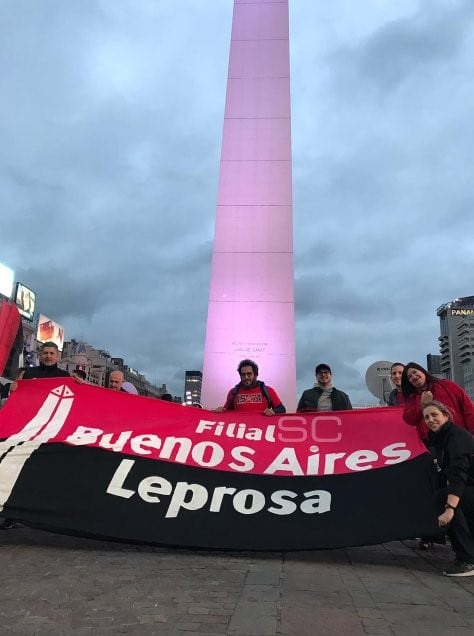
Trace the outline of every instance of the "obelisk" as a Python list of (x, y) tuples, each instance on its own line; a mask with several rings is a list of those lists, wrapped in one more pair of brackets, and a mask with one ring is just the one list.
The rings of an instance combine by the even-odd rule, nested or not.
[(259, 364), (259, 378), (275, 388), (289, 411), (294, 410), (296, 402), (292, 193), (289, 33), (288, 0), (234, 0), (234, 4), (215, 229), (203, 372), (202, 402), (205, 407), (212, 408), (224, 403), (227, 391), (240, 380), (236, 370), (240, 359), (251, 358)]

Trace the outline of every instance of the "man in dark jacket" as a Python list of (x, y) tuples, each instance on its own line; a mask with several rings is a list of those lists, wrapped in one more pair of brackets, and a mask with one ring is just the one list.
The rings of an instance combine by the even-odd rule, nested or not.
[(58, 346), (53, 341), (49, 341), (42, 344), (40, 348), (40, 352), (39, 356), (40, 364), (35, 367), (27, 367), (24, 372), (22, 379), (48, 378), (59, 377), (70, 377), (69, 372), (58, 367), (59, 355)]
[(403, 372), (405, 365), (399, 362), (396, 362), (391, 365), (390, 371), (390, 375), (391, 381), (395, 388), (391, 391), (388, 397), (387, 402), (387, 406), (400, 406), (404, 404), (404, 397), (401, 388), (401, 381)]
[(316, 385), (312, 388), (304, 391), (299, 401), (297, 408), (297, 412), (308, 411), (327, 411), (350, 410), (352, 406), (348, 395), (332, 386), (332, 375), (331, 368), (326, 364), (318, 364), (315, 369), (316, 379)]
[[(57, 364), (59, 360), (59, 351), (56, 343), (49, 341), (41, 345), (39, 356), (40, 364), (35, 367), (28, 367), (20, 373), (18, 379), (25, 380), (41, 378), (70, 377), (69, 372), (59, 368)], [(18, 527), (17, 521), (6, 518), (0, 521), (0, 529), (10, 529)], [(10, 385), (10, 392), (15, 391), (18, 386), (17, 380)]]
[[(56, 343), (49, 341), (41, 344), (39, 355), (40, 365), (33, 367), (27, 367), (21, 370), (16, 380), (21, 380), (38, 379), (60, 377), (70, 377), (69, 372), (58, 367), (59, 355), (59, 351)], [(18, 382), (14, 381), (11, 385), (10, 389), (10, 393), (14, 391), (18, 388)], [(77, 383), (83, 383), (84, 381), (76, 378)]]

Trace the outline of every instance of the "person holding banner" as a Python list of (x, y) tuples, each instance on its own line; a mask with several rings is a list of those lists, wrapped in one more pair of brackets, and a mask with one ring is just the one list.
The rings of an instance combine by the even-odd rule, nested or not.
[(253, 412), (260, 412), (267, 416), (270, 416), (275, 414), (286, 413), (286, 409), (281, 400), (274, 389), (263, 382), (258, 380), (258, 365), (253, 361), (249, 359), (244, 359), (239, 364), (237, 370), (240, 376), (241, 380), (236, 386), (229, 391), (224, 405), (215, 409), (215, 412), (223, 412), (229, 410), (235, 410)]
[(439, 527), (447, 530), (456, 559), (452, 566), (442, 573), (447, 576), (456, 577), (474, 576), (474, 437), (467, 431), (454, 424), (450, 410), (447, 406), (437, 401), (428, 401), (423, 408), (423, 417), (428, 430), (428, 442), (436, 458), (440, 473), (442, 488), (436, 493), (440, 511), (438, 518)]
[[(35, 367), (22, 368), (19, 373), (15, 381), (10, 384), (10, 393), (18, 389), (18, 381), (42, 378), (70, 377), (69, 372), (59, 368), (57, 364), (59, 360), (59, 351), (55, 342), (47, 341), (41, 345), (39, 357), (40, 361), (39, 365)], [(0, 529), (12, 529), (20, 526), (14, 519), (4, 518), (0, 520)], [(83, 383), (78, 379), (76, 382)]]
[(395, 388), (391, 391), (388, 397), (387, 402), (387, 406), (402, 406), (404, 403), (404, 398), (401, 387), (401, 380), (404, 368), (404, 363), (396, 362), (391, 365), (390, 370), (390, 378)]
[(35, 367), (27, 367), (23, 375), (23, 379), (49, 378), (56, 377), (70, 377), (69, 372), (58, 367), (58, 362), (60, 357), (58, 347), (56, 343), (51, 341), (47, 341), (41, 345), (39, 357), (40, 364)]
[(304, 391), (301, 396), (297, 406), (297, 412), (352, 410), (352, 405), (348, 395), (344, 392), (333, 387), (332, 382), (332, 372), (330, 366), (322, 362), (315, 367), (316, 382), (315, 386)]
[(474, 433), (474, 409), (472, 401), (465, 391), (457, 384), (447, 379), (439, 379), (433, 376), (420, 365), (414, 362), (408, 362), (403, 371), (401, 385), (405, 400), (403, 418), (407, 424), (417, 427), (421, 439), (426, 440), (428, 433), (428, 428), (424, 421), (422, 410), (428, 402), (435, 400), (445, 404), (451, 411), (454, 423), (458, 426)]
[(112, 390), (122, 392), (127, 392), (123, 389), (123, 385), (125, 378), (124, 373), (117, 369), (112, 371), (111, 370), (108, 380), (108, 388)]
[[(14, 391), (18, 388), (18, 384), (17, 380), (23, 379), (24, 380), (61, 377), (70, 377), (69, 372), (58, 367), (59, 356), (59, 352), (57, 344), (51, 341), (47, 341), (41, 345), (39, 355), (39, 365), (34, 367), (27, 367), (23, 369), (23, 373), (13, 382), (10, 388), (10, 392)], [(78, 383), (82, 383), (78, 378)]]

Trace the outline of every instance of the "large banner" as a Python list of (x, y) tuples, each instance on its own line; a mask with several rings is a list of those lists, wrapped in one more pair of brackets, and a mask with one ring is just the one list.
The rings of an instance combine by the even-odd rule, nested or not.
[(16, 305), (4, 299), (0, 299), (0, 376), (15, 377), (18, 371), (18, 362), (20, 354), (23, 349), (23, 332), (20, 314)]
[(274, 415), (217, 413), (59, 379), (22, 381), (0, 412), (0, 507), (3, 515), (34, 526), (77, 535), (96, 536), (154, 544), (210, 548), (265, 550), (315, 549), (369, 544), (438, 533), (433, 497), (434, 464), (413, 428), (404, 424), (398, 408), (375, 408), (341, 412)]

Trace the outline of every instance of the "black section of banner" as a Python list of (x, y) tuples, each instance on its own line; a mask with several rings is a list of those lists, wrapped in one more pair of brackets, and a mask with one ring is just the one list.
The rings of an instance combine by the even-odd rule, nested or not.
[(4, 515), (28, 524), (61, 532), (160, 545), (225, 549), (278, 550), (320, 549), (375, 544), (412, 537), (434, 535), (438, 532), (433, 493), (434, 473), (432, 459), (428, 453), (413, 460), (380, 469), (335, 476), (301, 477), (279, 477), (225, 472), (127, 456), (100, 449), (49, 443), (36, 450), (27, 461), (4, 508)]

